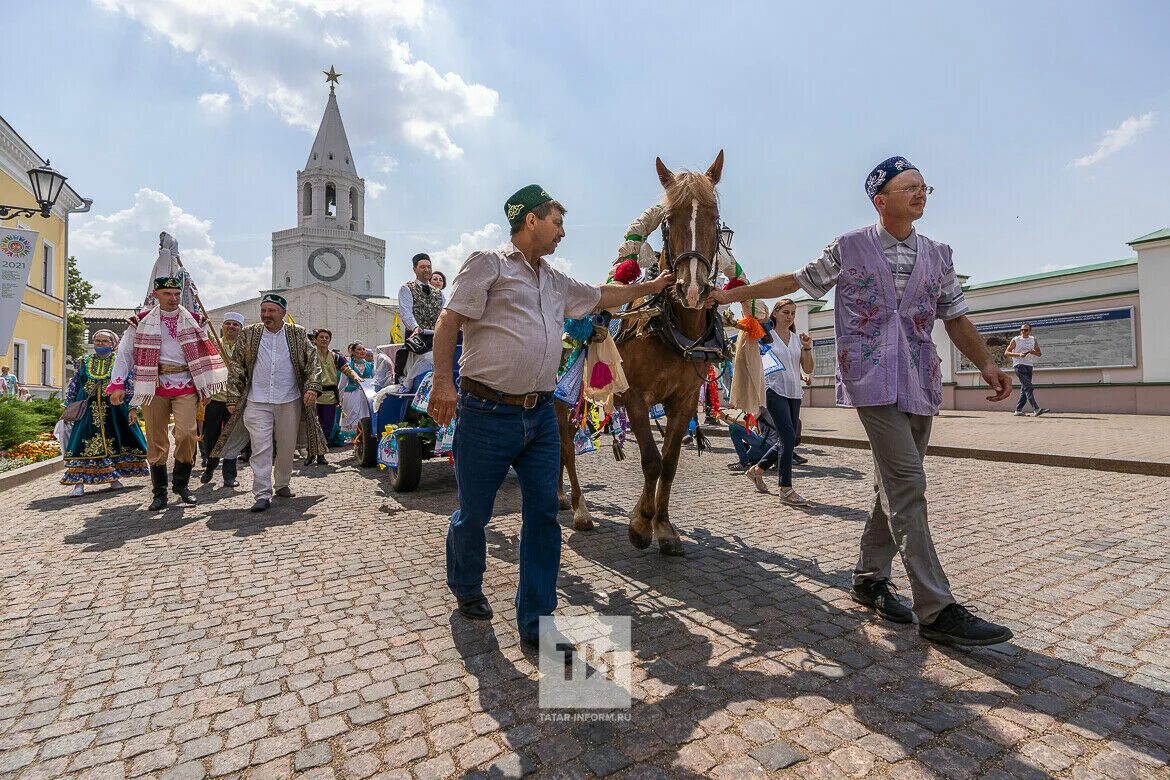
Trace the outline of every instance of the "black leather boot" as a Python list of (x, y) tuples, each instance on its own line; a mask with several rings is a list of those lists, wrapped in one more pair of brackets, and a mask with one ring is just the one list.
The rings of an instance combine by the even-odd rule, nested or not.
[(181, 499), (183, 503), (190, 504), (197, 504), (197, 499), (189, 490), (189, 481), (193, 467), (193, 463), (187, 463), (175, 462), (174, 467), (172, 486), (173, 490)]
[(152, 486), (153, 500), (149, 507), (149, 511), (156, 511), (164, 509), (167, 505), (167, 483), (168, 477), (166, 464), (150, 466), (150, 471)]
[(215, 471), (220, 462), (219, 458), (212, 457), (208, 459), (203, 473), (200, 478), (200, 484), (207, 484), (211, 482), (214, 476)]
[(234, 458), (228, 458), (223, 460), (223, 474), (225, 487), (234, 487), (238, 486), (237, 475), (237, 460)]

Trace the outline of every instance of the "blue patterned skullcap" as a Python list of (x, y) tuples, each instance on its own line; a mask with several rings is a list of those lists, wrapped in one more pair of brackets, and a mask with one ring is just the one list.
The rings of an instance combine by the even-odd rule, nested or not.
[(865, 188), (868, 199), (872, 200), (884, 187), (889, 181), (902, 172), (919, 169), (902, 156), (893, 156), (879, 163), (869, 174), (866, 179)]

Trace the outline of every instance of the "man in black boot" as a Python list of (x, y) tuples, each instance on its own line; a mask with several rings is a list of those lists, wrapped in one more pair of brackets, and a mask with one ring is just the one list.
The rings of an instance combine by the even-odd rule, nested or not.
[(149, 511), (158, 511), (164, 509), (167, 505), (168, 501), (167, 496), (167, 483), (168, 477), (166, 464), (150, 466), (150, 472), (152, 484), (153, 500), (149, 507)]
[[(231, 415), (227, 410), (226, 392), (221, 392), (212, 396), (206, 405), (202, 441), (209, 456), (216, 444)], [(221, 330), (221, 340), (222, 352), (225, 362), (230, 361), (235, 345), (236, 339), (245, 322), (244, 317), (236, 312), (227, 312)], [(227, 458), (222, 460), (224, 485), (226, 488), (237, 487), (237, 458)], [(208, 457), (204, 472), (200, 478), (200, 484), (207, 484), (211, 482), (221, 461), (218, 457)]]
[(193, 468), (193, 463), (184, 463), (176, 461), (174, 465), (172, 480), (172, 488), (174, 493), (178, 495), (183, 503), (192, 505), (197, 503), (196, 497), (190, 492), (189, 487), (190, 478)]
[(201, 314), (189, 311), (181, 303), (182, 280), (175, 277), (158, 277), (153, 282), (153, 299), (158, 303), (130, 318), (111, 371), (111, 379), (107, 389), (112, 404), (122, 404), (128, 389), (132, 389), (131, 406), (142, 408), (146, 421), (147, 461), (151, 466), (155, 497), (150, 508), (161, 509), (166, 503), (166, 466), (171, 454), (169, 427), (173, 416), (174, 460), (173, 489), (187, 505), (197, 502), (187, 489), (198, 445), (197, 411), (198, 405), (226, 387), (227, 371), (221, 356), (205, 330), (207, 319)]

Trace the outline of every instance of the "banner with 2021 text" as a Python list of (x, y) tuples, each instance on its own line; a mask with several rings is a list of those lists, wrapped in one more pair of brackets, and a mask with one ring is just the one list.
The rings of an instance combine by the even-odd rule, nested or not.
[(7, 355), (24, 294), (34, 257), (38, 234), (34, 231), (4, 228), (0, 230), (0, 355)]

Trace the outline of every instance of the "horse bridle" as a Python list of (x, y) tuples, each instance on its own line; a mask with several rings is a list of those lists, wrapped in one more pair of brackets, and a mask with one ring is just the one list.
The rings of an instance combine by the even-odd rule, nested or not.
[[(662, 245), (662, 267), (669, 272), (675, 272), (679, 265), (687, 260), (694, 259), (704, 266), (705, 272), (703, 279), (708, 289), (714, 289), (716, 279), (718, 275), (718, 267), (714, 257), (709, 258), (701, 252), (694, 250), (688, 250), (676, 256), (671, 255), (669, 232), (671, 220), (669, 214), (664, 214), (661, 225)], [(716, 252), (718, 252), (721, 222), (717, 213), (715, 219)]]

